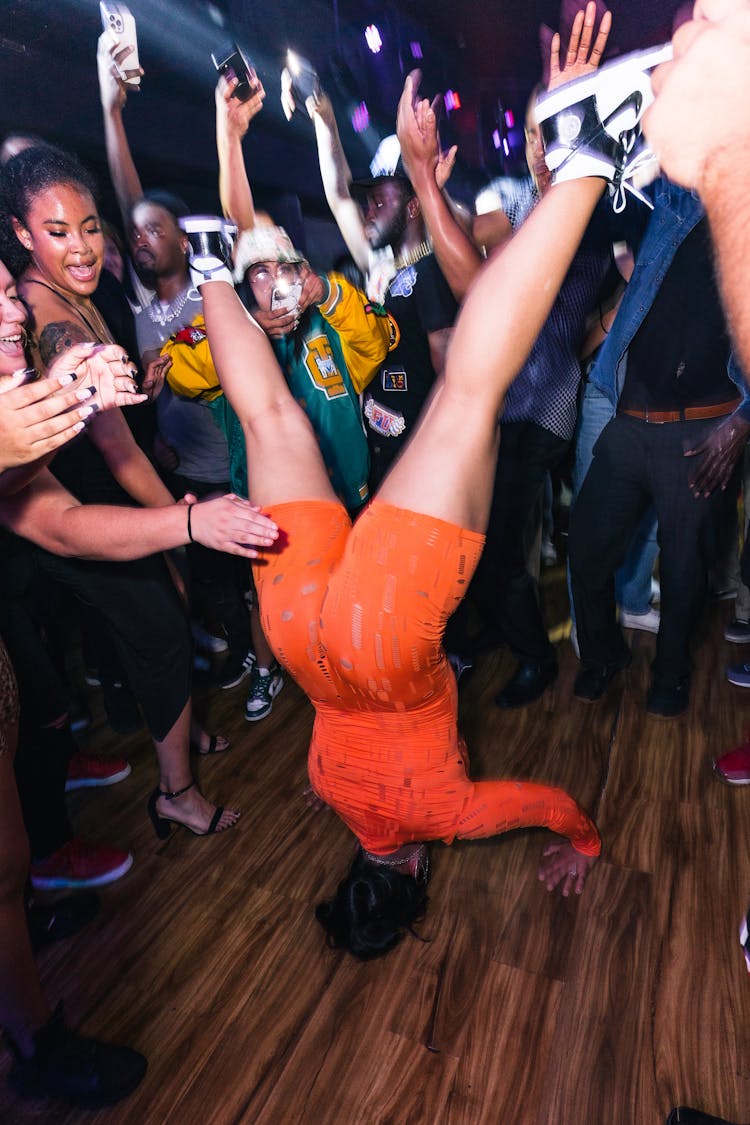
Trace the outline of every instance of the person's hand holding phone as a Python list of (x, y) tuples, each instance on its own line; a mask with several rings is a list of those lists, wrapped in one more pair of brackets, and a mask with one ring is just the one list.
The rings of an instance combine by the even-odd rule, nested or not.
[(269, 338), (279, 339), (289, 334), (296, 326), (298, 322), (298, 311), (283, 307), (275, 310), (265, 311), (258, 309), (253, 310), (253, 317)]
[(316, 304), (321, 304), (327, 295), (328, 287), (327, 280), (311, 270), (304, 264), (300, 269), (300, 278), (302, 286), (297, 305), (298, 315), (311, 305)]
[(262, 109), (265, 96), (265, 91), (261, 82), (253, 72), (254, 82), (253, 92), (247, 100), (241, 101), (234, 96), (240, 80), (233, 74), (220, 75), (215, 92), (217, 124), (217, 133), (220, 129), (226, 136), (232, 136), (241, 140), (245, 135), (251, 121)]
[(116, 110), (121, 111), (126, 104), (128, 93), (131, 89), (139, 90), (141, 86), (132, 84), (124, 79), (120, 74), (141, 76), (145, 73), (140, 66), (136, 70), (124, 69), (128, 56), (132, 54), (132, 47), (123, 46), (113, 42), (109, 32), (103, 32), (99, 37), (97, 51), (97, 66), (101, 104), (106, 114)]

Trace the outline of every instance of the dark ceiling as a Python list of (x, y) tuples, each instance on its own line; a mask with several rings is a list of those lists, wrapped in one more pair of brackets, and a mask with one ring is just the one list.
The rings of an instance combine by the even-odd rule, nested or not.
[[(459, 141), (461, 164), (454, 186), (466, 195), (502, 170), (501, 156), (491, 144), (500, 105), (513, 110), (520, 126), (525, 101), (541, 70), (539, 24), (555, 25), (561, 13), (558, 0), (273, 0), (129, 0), (137, 22), (141, 61), (146, 71), (141, 94), (131, 96), (125, 122), (145, 185), (164, 183), (181, 189), (195, 206), (211, 206), (217, 193), (213, 130), (211, 50), (235, 37), (252, 57), (268, 91), (267, 103), (246, 141), (247, 164), (261, 201), (284, 190), (312, 213), (324, 214), (311, 125), (301, 117), (286, 125), (276, 96), (284, 50), (290, 45), (312, 60), (334, 99), (348, 156), (355, 175), (364, 172), (378, 136), (392, 131), (395, 106), (405, 73), (415, 64), (411, 44), (420, 43), (427, 95), (450, 88), (460, 93), (461, 104), (440, 127), (445, 141)], [(102, 132), (95, 71), (96, 41), (100, 26), (98, 0), (0, 0), (0, 131), (30, 130), (70, 146), (102, 170)], [(618, 53), (654, 43), (667, 37), (679, 0), (616, 0), (611, 48)], [(352, 109), (363, 100), (368, 108), (372, 129), (358, 137), (350, 124)], [(379, 27), (384, 46), (377, 56), (367, 50), (362, 32), (369, 22)], [(516, 160), (522, 154), (519, 128), (510, 138)]]

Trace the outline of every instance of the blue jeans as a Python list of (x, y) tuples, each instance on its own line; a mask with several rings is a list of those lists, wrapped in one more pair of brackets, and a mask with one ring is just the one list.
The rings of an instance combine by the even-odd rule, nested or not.
[[(617, 604), (625, 611), (635, 614), (646, 614), (650, 607), (652, 574), (658, 554), (656, 514), (651, 506), (642, 519), (633, 537), (625, 559), (615, 575), (615, 592)], [(616, 413), (611, 401), (589, 381), (585, 386), (575, 437), (575, 454), (572, 477), (574, 505), (593, 457), (593, 447), (604, 428)], [(572, 595), (570, 597), (571, 615), (574, 616)], [(570, 596), (570, 573), (568, 568), (568, 584)]]

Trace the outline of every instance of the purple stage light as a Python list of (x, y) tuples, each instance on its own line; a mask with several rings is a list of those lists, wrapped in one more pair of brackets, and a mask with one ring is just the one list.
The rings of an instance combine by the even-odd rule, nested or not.
[(351, 121), (354, 131), (359, 134), (365, 131), (370, 124), (369, 112), (365, 102), (363, 100), (357, 107), (352, 115)]

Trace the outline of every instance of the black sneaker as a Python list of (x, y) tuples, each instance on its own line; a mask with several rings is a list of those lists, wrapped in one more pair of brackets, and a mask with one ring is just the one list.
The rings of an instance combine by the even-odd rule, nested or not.
[(682, 715), (687, 709), (689, 702), (690, 682), (688, 677), (684, 677), (675, 683), (665, 684), (655, 681), (649, 691), (646, 710), (649, 715), (658, 719), (670, 719)]
[(575, 697), (584, 702), (592, 703), (597, 701), (605, 694), (616, 675), (630, 664), (630, 656), (622, 663), (615, 666), (597, 665), (584, 666), (575, 681), (573, 691)]
[(20, 1096), (34, 1098), (47, 1096), (65, 1098), (79, 1105), (94, 1106), (115, 1103), (130, 1094), (140, 1083), (147, 1068), (147, 1059), (134, 1049), (108, 1043), (82, 1035), (66, 1027), (61, 1003), (49, 1020), (34, 1036), (35, 1052), (31, 1059), (24, 1059), (13, 1042), (9, 1040), (15, 1059), (9, 1075), (9, 1082)]
[(243, 682), (245, 678), (252, 673), (256, 659), (255, 654), (250, 648), (244, 655), (229, 654), (218, 680), (219, 687), (224, 690), (233, 688)]
[(504, 709), (511, 709), (525, 706), (539, 699), (558, 674), (558, 664), (555, 657), (551, 657), (540, 663), (521, 662), (496, 698), (495, 704)]
[(100, 902), (98, 895), (93, 891), (85, 891), (79, 893), (65, 896), (52, 901), (41, 901), (32, 896), (27, 897), (25, 903), (26, 918), (33, 951), (37, 953), (54, 943), (73, 935), (91, 922), (99, 912)]

